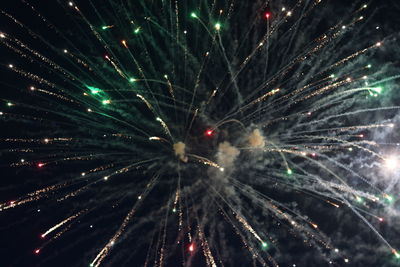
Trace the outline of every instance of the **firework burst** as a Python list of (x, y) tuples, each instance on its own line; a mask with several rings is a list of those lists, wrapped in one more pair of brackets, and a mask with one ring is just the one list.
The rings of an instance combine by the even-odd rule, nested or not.
[[(0, 10), (5, 27), (1, 29), (0, 44), (9, 62), (2, 61), (3, 86), (1, 116), (4, 131), (1, 138), (3, 166), (7, 177), (0, 205), (0, 215), (9, 224), (4, 229), (25, 228), (38, 232), (39, 240), (27, 242), (34, 261), (43, 266), (101, 265), (130, 266), (321, 266), (325, 264), (389, 266), (398, 262), (396, 233), (399, 229), (397, 207), (399, 156), (396, 133), (399, 111), (393, 91), (400, 76), (396, 61), (387, 57), (393, 53), (398, 33), (382, 28), (373, 17), (378, 7), (360, 2), (348, 4), (325, 0), (293, 1), (172, 1), (59, 1), (46, 5), (22, 0)], [(30, 265), (30, 256), (10, 259), (12, 265)]]

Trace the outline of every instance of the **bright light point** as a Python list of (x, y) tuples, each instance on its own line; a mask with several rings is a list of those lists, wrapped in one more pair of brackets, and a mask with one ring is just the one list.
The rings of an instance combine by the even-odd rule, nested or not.
[(362, 138), (365, 136), (362, 134), (360, 134), (359, 137)]
[(45, 234), (41, 234), (40, 236), (42, 239), (45, 238)]
[(385, 221), (384, 220), (384, 219), (380, 217), (377, 219), (381, 222)]
[(8, 65), (10, 66), (8, 67), (13, 68), (13, 65), (11, 64)]
[(37, 208), (37, 212), (40, 212), (42, 210), (38, 209)]
[(134, 32), (136, 34), (138, 34), (140, 31), (140, 27), (139, 27), (135, 29)]
[(222, 166), (219, 170), (222, 172), (224, 172), (224, 168)]
[(345, 260), (344, 258), (344, 262), (347, 263), (349, 262), (349, 259), (346, 258)]
[(330, 78), (335, 78), (335, 74), (332, 74), (331, 73)]
[(39, 163), (36, 165), (40, 168), (44, 166), (44, 163)]
[(1, 38), (5, 38), (5, 36), (2, 32), (0, 35)]
[(138, 196), (139, 201), (142, 197), (140, 196)]
[(113, 241), (111, 241), (110, 244), (113, 245), (116, 243)]
[(268, 246), (266, 242), (262, 242), (262, 247), (265, 248)]
[(360, 15), (359, 20), (361, 20), (365, 17), (361, 16)]
[(187, 34), (187, 31), (186, 30), (182, 33)]
[(86, 174), (87, 173), (83, 172), (82, 171), (81, 176), (85, 176)]
[(173, 208), (172, 211), (174, 214), (176, 212), (176, 208)]
[(102, 26), (103, 31), (104, 30), (108, 28), (107, 26)]
[(23, 159), (20, 160), (22, 163), (26, 161)]
[(284, 11), (287, 9), (284, 7), (283, 6), (281, 10)]
[(209, 129), (207, 130), (206, 130), (205, 134), (208, 136), (212, 136), (213, 134), (213, 130)]
[(344, 25), (343, 24), (342, 29), (346, 29), (346, 26)]
[(334, 250), (337, 254), (339, 251), (339, 249), (335, 248)]
[(105, 105), (109, 104), (112, 102), (109, 100), (104, 100), (101, 102)]
[(351, 77), (350, 77), (346, 78), (347, 83), (348, 82), (351, 82), (352, 81)]
[(35, 254), (39, 254), (40, 253), (40, 249), (36, 249), (35, 252)]
[(109, 177), (108, 176), (104, 176), (103, 180), (104, 179), (106, 181), (107, 181)]
[(89, 107), (87, 110), (88, 112), (92, 112), (92, 111)]
[(90, 225), (90, 228), (93, 228), (93, 225)]
[(135, 82), (137, 80), (134, 78), (130, 78), (129, 81), (131, 82)]
[(271, 17), (271, 13), (270, 12), (266, 12), (265, 14), (265, 18), (268, 19)]
[(400, 254), (396, 251), (398, 250), (393, 249), (392, 251), (396, 258), (396, 259), (400, 259)]
[(64, 49), (63, 51), (64, 53), (68, 53), (68, 50)]
[(5, 113), (1, 112), (0, 111), (0, 115), (3, 115)]
[(365, 4), (364, 3), (363, 8), (367, 8), (367, 4)]
[(30, 89), (31, 90), (33, 90), (31, 91), (35, 90), (35, 87), (31, 86)]
[(362, 198), (358, 196), (356, 198), (357, 202), (360, 202), (358, 203), (362, 202)]
[(190, 252), (193, 252), (195, 248), (194, 245), (195, 244), (190, 244), (188, 249), (189, 249)]
[(373, 88), (372, 89), (372, 90), (380, 94), (383, 90), (383, 88), (381, 87), (375, 87)]
[(383, 44), (380, 42), (379, 42), (375, 44), (377, 45), (375, 46), (379, 47)]
[(294, 174), (293, 173), (293, 172), (289, 167), (287, 170), (287, 174), (290, 175)]
[(168, 75), (165, 74), (163, 77), (166, 79), (168, 79)]
[(291, 16), (292, 14), (291, 10), (290, 12), (289, 10), (287, 13), (287, 16)]
[(220, 23), (216, 23), (215, 26), (215, 28), (218, 32), (221, 28), (221, 24)]
[(13, 106), (13, 103), (9, 102), (8, 101), (7, 106), (11, 107), (9, 106)]
[(69, 6), (73, 6), (73, 2), (69, 2), (69, 4), (68, 2)]
[(388, 170), (392, 171), (396, 169), (398, 169), (399, 165), (399, 160), (396, 156), (392, 155), (393, 156), (389, 156), (386, 160), (385, 158), (385, 166)]
[(353, 151), (353, 147), (352, 149), (351, 147), (347, 150), (352, 151)]
[(193, 18), (197, 18), (197, 14), (193, 12), (191, 14), (192, 19)]

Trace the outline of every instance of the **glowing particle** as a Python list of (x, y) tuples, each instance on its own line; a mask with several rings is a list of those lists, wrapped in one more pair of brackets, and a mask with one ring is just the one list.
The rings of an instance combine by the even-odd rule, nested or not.
[(35, 89), (34, 85), (33, 87), (32, 85), (30, 88), (31, 91), (34, 91)]
[(102, 26), (102, 30), (104, 30), (108, 29), (108, 26)]
[(400, 254), (397, 252), (398, 251), (394, 249), (393, 248), (392, 253), (395, 255), (396, 259), (400, 259)]
[(0, 37), (3, 38), (5, 38), (5, 35), (2, 33), (0, 33)]
[(266, 19), (270, 19), (271, 15), (271, 13), (270, 12), (266, 12), (264, 16)]
[(195, 248), (193, 243), (189, 245), (188, 250), (191, 252), (193, 252)]
[(48, 137), (47, 139), (46, 137), (44, 140), (45, 143), (48, 143), (49, 141)]
[(293, 172), (289, 167), (287, 170), (287, 174), (290, 175), (294, 174), (293, 173)]
[(176, 212), (176, 208), (173, 208), (172, 211), (174, 214)]
[(289, 10), (287, 13), (287, 16), (291, 16), (292, 14), (291, 10), (290, 12)]
[(81, 176), (85, 176), (86, 174), (87, 173), (83, 172), (82, 171)]
[(23, 159), (21, 159), (20, 162), (22, 162), (22, 163), (26, 161)]
[(44, 163), (39, 163), (36, 165), (40, 168), (42, 168), (44, 165)]
[(111, 100), (103, 100), (102, 103), (103, 105), (107, 105), (111, 103)]
[(14, 67), (13, 64), (9, 64), (9, 68), (13, 68)]
[(138, 199), (141, 200), (142, 196), (138, 196)]
[(384, 220), (384, 219), (380, 217), (377, 219), (381, 222), (385, 221)]
[(215, 28), (218, 32), (221, 28), (221, 24), (220, 23), (216, 23), (215, 26)]
[(7, 106), (9, 106), (10, 107), (14, 105), (13, 103), (9, 102), (8, 101)]
[(214, 133), (212, 129), (207, 129), (205, 133), (207, 136), (212, 136), (213, 134)]
[(103, 178), (106, 182), (107, 181), (109, 177), (108, 176), (104, 176)]
[(347, 263), (349, 262), (349, 259), (346, 258), (345, 260), (344, 258), (344, 262)]
[(193, 12), (189, 15), (193, 18), (198, 18), (197, 14)]
[(64, 49), (63, 51), (64, 53), (68, 53), (68, 50)]
[(0, 111), (0, 115), (3, 115), (5, 113), (1, 112)]
[(225, 169), (222, 167), (219, 169), (221, 172), (224, 172)]
[(371, 89), (379, 94), (383, 91), (383, 88), (381, 87), (375, 87), (373, 88)]
[(353, 148), (349, 147), (351, 148), (348, 148), (349, 151), (353, 151)]
[(40, 249), (36, 249), (35, 252), (35, 254), (39, 254), (40, 253)]
[(128, 48), (126, 40), (122, 40), (121, 42), (124, 47), (127, 48)]
[(365, 67), (370, 68), (373, 66), (370, 64), (369, 64)]
[(73, 2), (69, 2), (69, 4), (68, 2), (69, 6), (73, 6)]
[(90, 225), (90, 228), (93, 228), (93, 225)]
[(339, 251), (339, 249), (335, 248), (334, 250), (337, 254)]
[(383, 44), (381, 42), (377, 42), (376, 45), (378, 47), (379, 47)]
[(92, 112), (92, 109), (88, 108), (87, 110), (88, 112)]
[(135, 34), (138, 34), (140, 31), (140, 27), (137, 27), (134, 31)]
[(356, 198), (357, 202), (361, 203), (363, 199), (361, 197), (357, 196)]
[(136, 79), (134, 78), (130, 78), (129, 81), (130, 82), (132, 83), (136, 81)]
[(265, 242), (262, 242), (262, 247), (265, 248), (269, 245)]

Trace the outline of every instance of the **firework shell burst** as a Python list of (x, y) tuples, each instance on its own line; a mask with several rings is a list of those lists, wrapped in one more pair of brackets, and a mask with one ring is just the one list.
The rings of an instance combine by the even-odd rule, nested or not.
[(225, 266), (374, 266), (396, 266), (399, 262), (399, 217), (397, 203), (400, 153), (397, 148), (399, 112), (395, 91), (400, 76), (395, 51), (398, 32), (391, 30), (390, 18), (377, 18), (376, 11), (385, 7), (381, 2), (311, 0), (285, 1), (172, 1), (56, 1), (49, 3), (22, 0), (2, 5), (0, 37), (2, 60), (1, 126), (2, 168), (6, 177), (1, 190), (0, 214), (4, 236), (13, 242), (5, 246), (5, 266)]

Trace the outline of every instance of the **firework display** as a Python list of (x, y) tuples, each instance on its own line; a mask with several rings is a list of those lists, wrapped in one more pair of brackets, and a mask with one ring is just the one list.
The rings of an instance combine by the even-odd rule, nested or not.
[(37, 1), (20, 0), (1, 4), (0, 50), (2, 55), (0, 106), (2, 185), (0, 191), (1, 232), (7, 242), (1, 266), (343, 266), (397, 266), (400, 262), (399, 214), (400, 140), (398, 133), (400, 119), (398, 85), (400, 77), (399, 57), (396, 53), (399, 31), (395, 29), (397, 3), (390, 1), (288, 0), (284, 1), (211, 0), (191, 1), (165, 0)]

